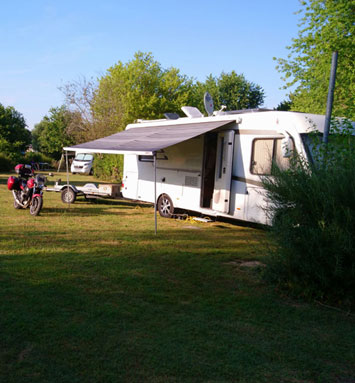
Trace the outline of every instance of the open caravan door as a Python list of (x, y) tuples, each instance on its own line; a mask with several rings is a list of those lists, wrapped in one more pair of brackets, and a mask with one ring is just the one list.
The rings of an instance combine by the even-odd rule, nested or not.
[(234, 138), (235, 131), (225, 131), (218, 134), (215, 175), (215, 184), (213, 196), (212, 209), (224, 213), (229, 213), (230, 203), (230, 195), (232, 172), (233, 160)]

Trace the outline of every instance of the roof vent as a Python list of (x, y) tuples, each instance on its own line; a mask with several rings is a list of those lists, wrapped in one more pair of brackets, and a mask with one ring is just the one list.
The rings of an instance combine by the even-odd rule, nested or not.
[(192, 118), (200, 118), (205, 116), (200, 112), (198, 108), (189, 106), (184, 106), (181, 108), (183, 112), (184, 112), (187, 117)]
[(173, 113), (167, 112), (168, 113), (164, 113), (164, 117), (165, 115), (166, 119), (171, 120), (175, 120), (179, 119), (179, 115), (177, 113)]

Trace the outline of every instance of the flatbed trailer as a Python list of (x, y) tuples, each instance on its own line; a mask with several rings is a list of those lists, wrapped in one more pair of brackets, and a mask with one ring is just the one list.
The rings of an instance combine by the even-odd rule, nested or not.
[(47, 187), (45, 191), (52, 192), (61, 192), (61, 198), (63, 203), (74, 203), (78, 195), (79, 196), (83, 196), (88, 199), (89, 198), (111, 197), (112, 198), (120, 197), (121, 196), (119, 184), (100, 184), (88, 183), (83, 186), (77, 186), (70, 184), (60, 184), (60, 181), (57, 181), (53, 187)]

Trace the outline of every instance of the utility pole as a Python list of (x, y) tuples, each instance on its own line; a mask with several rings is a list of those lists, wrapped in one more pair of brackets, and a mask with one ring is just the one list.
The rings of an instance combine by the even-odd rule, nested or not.
[(328, 143), (328, 139), (330, 127), (330, 123), (333, 103), (334, 93), (336, 74), (337, 66), (338, 52), (334, 51), (332, 55), (331, 72), (330, 74), (329, 85), (327, 103), (325, 120), (324, 129), (323, 139), (323, 143), (326, 144)]

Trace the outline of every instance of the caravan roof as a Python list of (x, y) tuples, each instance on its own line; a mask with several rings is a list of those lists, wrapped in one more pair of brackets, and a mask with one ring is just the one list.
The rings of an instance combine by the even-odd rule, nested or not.
[(323, 130), (325, 116), (320, 115), (292, 112), (270, 111), (251, 111), (247, 113), (244, 110), (243, 113), (236, 111), (235, 115), (228, 112), (221, 112), (214, 116), (193, 118), (187, 117), (171, 120), (165, 119), (161, 120), (141, 121), (127, 126), (126, 130), (103, 138), (70, 147), (65, 147), (64, 150), (84, 151), (88, 153), (106, 153), (117, 154), (130, 152), (137, 154), (149, 154), (219, 128), (231, 123), (238, 124), (238, 128), (242, 131), (243, 125), (247, 125), (249, 130), (272, 129), (277, 130), (278, 124), (282, 125), (286, 122), (295, 130), (299, 133), (307, 133), (315, 125), (321, 133)]

